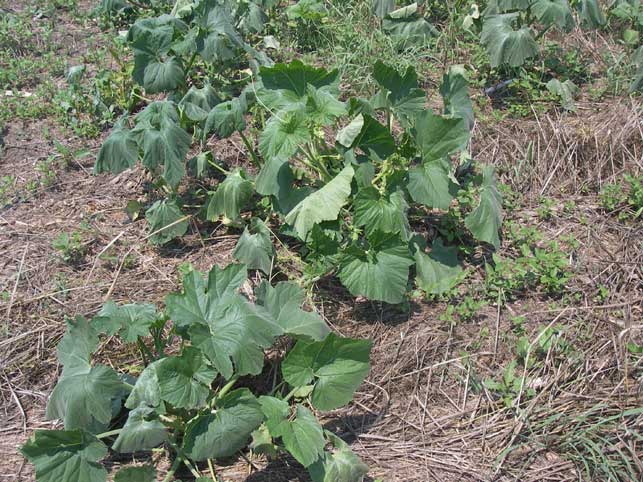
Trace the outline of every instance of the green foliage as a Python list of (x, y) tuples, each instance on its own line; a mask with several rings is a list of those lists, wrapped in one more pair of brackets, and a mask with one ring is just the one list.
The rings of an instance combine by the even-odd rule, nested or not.
[[(491, 0), (482, 14), (483, 20), (480, 41), (487, 51), (492, 69), (505, 65), (512, 67), (519, 67), (523, 65), (529, 60), (539, 55), (540, 49), (537, 41), (549, 30), (553, 28), (566, 32), (571, 30), (576, 24), (571, 6), (567, 0), (527, 0), (523, 1), (507, 0)], [(579, 4), (579, 15), (582, 24), (591, 28), (595, 28), (606, 23), (597, 0), (582, 0)]]
[[(230, 91), (220, 91), (209, 80), (185, 90), (194, 62), (232, 61), (234, 52), (242, 51), (256, 59), (266, 59), (244, 42), (235, 15), (246, 15), (206, 0), (180, 18), (166, 15), (140, 19), (129, 29), (128, 38), (136, 56), (133, 77), (147, 93), (169, 92), (167, 99), (151, 102), (133, 117), (122, 119), (102, 146), (94, 170), (119, 172), (135, 165), (139, 159), (171, 197), (154, 202), (146, 214), (152, 243), (163, 244), (186, 232), (188, 223), (176, 193), (185, 172), (185, 157), (195, 139), (203, 143), (212, 132), (223, 138), (238, 132), (247, 148), (247, 155), (260, 170), (256, 178), (240, 168), (227, 172), (210, 197), (205, 212), (207, 220), (245, 228), (233, 255), (253, 269), (271, 272), (274, 253), (271, 233), (300, 244), (303, 259), (316, 267), (317, 275), (335, 274), (352, 294), (390, 303), (403, 302), (415, 264), (422, 263), (418, 279), (431, 295), (452, 288), (462, 279), (456, 257), (439, 255), (441, 248), (453, 252), (442, 240), (428, 240), (438, 247), (428, 257), (407, 243), (413, 234), (408, 212), (448, 211), (456, 199), (460, 183), (452, 157), (465, 149), (473, 123), (473, 110), (463, 70), (450, 69), (444, 76), (440, 92), (444, 106), (442, 113), (425, 108), (426, 96), (411, 66), (402, 73), (380, 61), (376, 62), (372, 74), (380, 89), (371, 99), (341, 100), (338, 71), (309, 66), (299, 61), (261, 66), (251, 88), (224, 102)], [(475, 178), (475, 188), (463, 211), (461, 229), (480, 241), (499, 248), (502, 217), (500, 197), (492, 168), (484, 168)], [(417, 4), (387, 13), (383, 21), (397, 24), (391, 33), (403, 42), (416, 41), (420, 22)], [(293, 21), (323, 13), (313, 2), (300, 2), (287, 9)], [(264, 125), (257, 138), (258, 151), (244, 133), (249, 111)], [(195, 171), (203, 177), (207, 164), (214, 164), (204, 152), (195, 157)], [(273, 211), (263, 224), (256, 220), (246, 229), (247, 214), (264, 217), (266, 208)], [(335, 131), (336, 143), (329, 143), (328, 132)], [(255, 193), (265, 198), (258, 204)], [(385, 126), (377, 119), (386, 117)]]
[(556, 240), (545, 243), (538, 242), (540, 235), (534, 239), (531, 234), (523, 230), (519, 236), (515, 237), (512, 243), (518, 254), (515, 258), (503, 258), (498, 255), (494, 254), (492, 263), (486, 265), (486, 277), (485, 282), (486, 294), (490, 301), (499, 301), (512, 300), (519, 294), (540, 287), (547, 296), (560, 297), (566, 290), (567, 285), (572, 275), (569, 257)]
[(52, 246), (58, 253), (61, 259), (66, 263), (74, 264), (80, 262), (86, 254), (87, 248), (83, 242), (81, 233), (78, 230), (71, 233), (64, 232), (58, 235), (52, 242)]
[[(315, 480), (329, 480), (336, 475), (344, 482), (358, 482), (368, 469), (343, 441), (324, 429), (306, 403), (320, 410), (332, 410), (349, 403), (368, 372), (371, 343), (333, 335), (318, 314), (300, 309), (304, 293), (296, 286), (285, 282), (273, 287), (264, 283), (255, 293), (259, 303), (253, 304), (238, 292), (241, 285), (248, 282), (244, 265), (231, 265), (224, 269), (212, 268), (206, 280), (200, 272), (190, 270), (184, 277), (183, 292), (167, 296), (166, 311), (159, 313), (154, 305), (108, 303), (95, 318), (68, 320), (68, 329), (58, 347), (58, 358), (64, 369), (47, 405), (47, 418), (64, 420), (65, 430), (38, 430), (20, 451), (35, 466), (37, 482), (105, 482), (108, 472), (99, 462), (107, 455), (108, 447), (120, 453), (147, 451), (162, 445), (174, 452), (175, 462), (172, 474), (182, 462), (199, 475), (190, 462), (232, 457), (246, 447), (250, 439), (262, 435), (264, 443), (276, 452), (286, 451), (307, 468)], [(126, 343), (133, 343), (140, 351), (143, 364), (135, 369), (139, 377), (92, 362), (101, 336), (116, 336)], [(243, 375), (261, 375), (265, 361), (264, 351), (280, 337), (289, 335), (298, 340), (281, 364), (280, 376), (270, 376), (271, 390), (256, 395), (239, 380)], [(115, 481), (154, 480), (153, 467), (127, 467), (116, 473)], [(181, 350), (170, 355), (165, 350), (177, 338), (181, 340)], [(250, 381), (249, 386), (267, 385)], [(329, 442), (335, 449), (326, 451)]]
[[(393, 303), (402, 302), (406, 291), (415, 251), (407, 242), (411, 236), (411, 227), (407, 218), (409, 208), (447, 210), (454, 199), (458, 184), (450, 156), (464, 147), (469, 137), (468, 126), (472, 124), (471, 105), (462, 73), (450, 71), (442, 88), (446, 114), (440, 115), (424, 108), (425, 93), (419, 88), (415, 72), (410, 67), (402, 74), (380, 62), (374, 66), (374, 76), (381, 89), (371, 100), (352, 99), (343, 107), (336, 87), (337, 73), (305, 66), (299, 62), (261, 69), (262, 86), (256, 94), (271, 116), (259, 138), (264, 164), (256, 186), (262, 194), (271, 196), (273, 206), (287, 226), (286, 232), (306, 243), (306, 258), (312, 262), (322, 261), (330, 270), (337, 261), (337, 276), (353, 295)], [(492, 169), (484, 169), (481, 176), (476, 177), (477, 188), (471, 211), (466, 217), (466, 224), (473, 236), (499, 247), (498, 230), (502, 219), (500, 199)], [(442, 270), (437, 264), (443, 260), (438, 255), (431, 260), (433, 273), (440, 273), (450, 280), (434, 279), (422, 282), (433, 292), (453, 286), (460, 270), (449, 260), (450, 266)], [(337, 106), (320, 118), (316, 100), (321, 92), (329, 99), (323, 104)], [(330, 146), (321, 131), (329, 126), (338, 126), (335, 146)], [(380, 110), (388, 120), (388, 126), (380, 124), (374, 116)], [(398, 138), (391, 133), (396, 122), (405, 130)], [(298, 172), (299, 179), (296, 185), (294, 172), (298, 163), (307, 168)], [(342, 121), (348, 111), (350, 119)]]
[(629, 174), (625, 174), (623, 182), (605, 185), (599, 195), (600, 206), (606, 211), (610, 213), (616, 213), (621, 221), (625, 221), (629, 219), (636, 220), (640, 218), (643, 213), (643, 175), (636, 176)]

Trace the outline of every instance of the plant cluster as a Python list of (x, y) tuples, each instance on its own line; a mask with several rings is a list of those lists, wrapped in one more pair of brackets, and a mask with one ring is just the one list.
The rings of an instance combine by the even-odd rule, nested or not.
[[(426, 98), (411, 67), (402, 74), (378, 61), (373, 74), (381, 89), (372, 99), (353, 98), (346, 102), (340, 100), (338, 72), (308, 66), (298, 61), (261, 68), (259, 77), (239, 96), (221, 103), (209, 87), (191, 88), (178, 104), (169, 100), (153, 102), (134, 117), (135, 129), (119, 124), (100, 150), (95, 170), (117, 172), (133, 165), (141, 154), (144, 167), (159, 171), (166, 185), (176, 187), (186, 171), (183, 161), (193, 139), (181, 122), (191, 115), (205, 123), (202, 129), (192, 129), (192, 135), (206, 135), (213, 131), (220, 137), (240, 134), (259, 173), (254, 180), (243, 168), (228, 173), (207, 202), (207, 219), (243, 226), (242, 210), (252, 207), (255, 192), (267, 200), (272, 214), (265, 220), (252, 219), (235, 250), (238, 259), (253, 268), (268, 271), (272, 256), (271, 231), (300, 243), (304, 257), (320, 268), (320, 275), (333, 271), (353, 295), (393, 303), (401, 302), (406, 292), (411, 266), (416, 266), (418, 285), (432, 295), (449, 289), (459, 278), (460, 271), (455, 248), (446, 246), (442, 239), (433, 239), (431, 253), (426, 254), (427, 239), (412, 232), (410, 213), (423, 220), (431, 210), (448, 210), (461, 187), (474, 188), (475, 197), (461, 227), (481, 241), (498, 247), (501, 219), (501, 200), (491, 167), (476, 173), (463, 152), (464, 163), (457, 172), (450, 156), (466, 147), (473, 121), (472, 108), (463, 74), (454, 69), (445, 74), (441, 91), (444, 107), (442, 115), (425, 108)], [(175, 200), (160, 200), (149, 209), (146, 216), (156, 234), (154, 240), (163, 243), (183, 234), (187, 228), (186, 219)], [(260, 119), (267, 119), (258, 138), (258, 151), (243, 134), (251, 97)]]
[(605, 185), (599, 195), (600, 206), (606, 211), (612, 213), (618, 213), (618, 219), (623, 220), (631, 219), (634, 220), (640, 218), (643, 213), (643, 176), (636, 176), (629, 174), (625, 174), (623, 182)]
[[(164, 481), (172, 480), (181, 463), (201, 481), (216, 480), (211, 460), (231, 458), (247, 448), (272, 458), (285, 451), (307, 468), (314, 482), (358, 482), (368, 469), (340, 438), (322, 427), (314, 411), (331, 411), (348, 403), (368, 372), (371, 342), (335, 336), (318, 314), (301, 309), (305, 293), (293, 283), (283, 282), (273, 286), (265, 282), (256, 287), (254, 304), (238, 292), (247, 279), (247, 267), (233, 264), (223, 269), (215, 267), (205, 277), (197, 271), (190, 271), (184, 276), (182, 292), (168, 295), (163, 313), (153, 304), (123, 304), (108, 302), (91, 321), (81, 317), (68, 321), (67, 331), (58, 346), (58, 358), (64, 369), (49, 399), (46, 414), (48, 419), (64, 421), (63, 430), (38, 430), (20, 451), (35, 467), (38, 482), (106, 482), (108, 470), (99, 462), (111, 452), (122, 453), (146, 452), (162, 445), (172, 453), (173, 463)], [(98, 362), (96, 353), (101, 336), (115, 337), (138, 348), (142, 364), (120, 372)], [(122, 468), (114, 477), (118, 481), (152, 482), (157, 479), (152, 466)], [(274, 345), (280, 354), (288, 346), (283, 337), (296, 341), (283, 359), (272, 357), (266, 361), (265, 351)], [(272, 386), (253, 382), (270, 366)], [(200, 462), (208, 462), (212, 479), (203, 476), (208, 471), (200, 468)]]

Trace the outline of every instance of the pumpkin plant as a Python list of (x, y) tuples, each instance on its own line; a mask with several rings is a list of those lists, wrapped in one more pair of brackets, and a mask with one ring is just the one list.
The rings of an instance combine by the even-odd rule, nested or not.
[[(567, 0), (491, 0), (483, 13), (482, 27), (480, 40), (488, 53), (492, 69), (503, 65), (514, 67), (522, 66), (527, 60), (538, 56), (540, 51), (538, 41), (548, 31), (553, 28), (566, 32), (572, 29), (576, 24), (572, 8)], [(605, 24), (606, 20), (597, 0), (581, 0), (576, 2), (581, 24), (590, 28), (596, 28)]]
[[(258, 139), (258, 152), (262, 160), (262, 167), (254, 182), (256, 192), (270, 200), (273, 215), (269, 220), (280, 237), (300, 245), (303, 256), (321, 274), (333, 273), (353, 295), (391, 303), (403, 302), (413, 266), (418, 286), (429, 294), (440, 294), (452, 288), (462, 277), (455, 246), (449, 246), (441, 237), (433, 237), (429, 253), (426, 237), (413, 232), (434, 213), (448, 211), (462, 188), (472, 189), (473, 199), (461, 227), (477, 240), (498, 247), (500, 242), (498, 231), (502, 222), (501, 201), (492, 167), (486, 167), (471, 176), (459, 176), (451, 157), (459, 152), (463, 160), (473, 121), (472, 105), (467, 93), (467, 84), (460, 70), (452, 69), (444, 77), (440, 92), (443, 98), (443, 109), (440, 114), (426, 108), (426, 93), (420, 87), (412, 67), (401, 73), (378, 61), (372, 74), (381, 88), (371, 99), (354, 98), (342, 102), (338, 85), (339, 73), (294, 62), (260, 68), (260, 78), (253, 86), (258, 105), (268, 119)], [(249, 205), (251, 181), (237, 172), (222, 183), (214, 194), (208, 212), (212, 219), (239, 217), (238, 205)], [(264, 265), (269, 265), (270, 233), (255, 230), (254, 244), (260, 244), (265, 253)], [(239, 251), (249, 249), (248, 233), (244, 233), (238, 244)], [(462, 162), (460, 175), (470, 164)]]
[[(63, 422), (61, 430), (39, 430), (20, 448), (23, 455), (34, 465), (37, 482), (105, 482), (109, 472), (100, 462), (111, 452), (126, 454), (164, 447), (174, 460), (163, 481), (171, 482), (182, 464), (200, 481), (216, 480), (211, 460), (233, 457), (247, 450), (273, 458), (286, 451), (307, 469), (314, 482), (357, 482), (367, 473), (367, 467), (338, 436), (323, 428), (315, 413), (337, 409), (349, 402), (369, 371), (370, 342), (335, 335), (316, 313), (302, 309), (304, 293), (295, 283), (260, 284), (254, 292), (255, 304), (240, 293), (241, 286), (248, 283), (245, 265), (231, 265), (223, 269), (214, 266), (205, 279), (197, 270), (185, 274), (182, 292), (168, 295), (164, 312), (151, 304), (117, 304), (109, 301), (91, 321), (80, 316), (67, 321), (67, 330), (58, 346), (58, 357), (63, 369), (47, 405), (46, 418)], [(115, 337), (139, 350), (140, 365), (129, 364), (120, 369), (98, 363), (96, 352), (102, 337)], [(154, 466), (125, 467), (115, 474), (115, 481), (151, 482), (157, 480)], [(275, 353), (285, 352), (287, 337), (295, 342), (283, 359)], [(266, 350), (275, 345), (269, 363), (273, 370), (266, 371)]]

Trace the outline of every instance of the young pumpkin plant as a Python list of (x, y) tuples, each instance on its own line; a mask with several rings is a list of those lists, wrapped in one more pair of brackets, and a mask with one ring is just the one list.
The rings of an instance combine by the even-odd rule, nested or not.
[[(67, 331), (58, 346), (58, 358), (64, 369), (48, 401), (46, 415), (49, 420), (61, 420), (65, 427), (60, 430), (39, 430), (20, 448), (23, 455), (34, 465), (37, 482), (105, 482), (109, 473), (101, 462), (111, 452), (126, 454), (165, 447), (174, 461), (163, 481), (171, 482), (182, 463), (199, 481), (216, 480), (211, 460), (230, 458), (248, 449), (272, 458), (285, 451), (307, 468), (314, 482), (359, 482), (369, 469), (339, 437), (324, 429), (314, 413), (332, 410), (348, 404), (369, 371), (370, 342), (341, 337), (333, 333), (316, 313), (301, 309), (305, 294), (297, 285), (285, 282), (272, 286), (264, 282), (255, 291), (256, 303), (252, 303), (238, 292), (247, 279), (247, 267), (232, 264), (224, 269), (214, 268), (205, 276), (194, 270), (184, 276), (182, 292), (168, 295), (163, 313), (154, 304), (116, 304), (109, 301), (91, 321), (81, 317), (68, 321)], [(94, 356), (102, 336), (116, 337), (139, 348), (141, 363), (136, 379), (130, 367), (121, 371), (96, 362)], [(294, 339), (294, 346), (281, 362), (270, 360), (277, 375), (268, 380), (253, 384), (253, 377), (260, 377), (267, 363), (264, 352), (285, 336)], [(151, 466), (121, 468), (113, 480), (156, 481), (156, 470)], [(251, 386), (269, 386), (273, 388), (259, 394)]]
[[(134, 54), (133, 78), (144, 90), (146, 97), (138, 96), (148, 105), (134, 116), (125, 115), (116, 125), (101, 147), (94, 168), (95, 173), (107, 172), (118, 173), (135, 165), (139, 162), (155, 177), (157, 186), (169, 195), (151, 206), (146, 215), (152, 231), (151, 241), (161, 244), (185, 233), (188, 227), (177, 198), (177, 187), (186, 174), (186, 155), (195, 141), (205, 141), (209, 132), (216, 131), (221, 133), (243, 131), (244, 121), (238, 114), (247, 108), (245, 96), (229, 101), (231, 93), (239, 92), (248, 80), (247, 68), (258, 70), (260, 65), (272, 65), (272, 61), (262, 52), (254, 48), (246, 39), (261, 32), (268, 18), (265, 10), (274, 6), (275, 1), (233, 1), (222, 3), (215, 0), (201, 0), (184, 5), (171, 15), (138, 19), (129, 30), (127, 38)], [(210, 165), (206, 156), (198, 156), (193, 164), (197, 176), (202, 175)], [(152, 100), (147, 97), (160, 95), (162, 100)]]
[[(254, 85), (257, 104), (269, 117), (257, 142), (263, 165), (254, 183), (255, 192), (270, 199), (273, 213), (274, 232), (299, 244), (305, 257), (322, 274), (334, 273), (353, 295), (391, 303), (402, 303), (407, 291), (411, 269), (415, 266), (417, 285), (429, 294), (440, 294), (452, 288), (463, 277), (455, 249), (436, 237), (427, 255), (427, 240), (413, 232), (414, 220), (427, 220), (431, 211), (448, 211), (461, 187), (450, 156), (463, 151), (469, 139), (473, 113), (464, 76), (455, 68), (445, 75), (441, 90), (444, 106), (441, 115), (425, 108), (426, 94), (418, 85), (416, 74), (411, 67), (402, 74), (378, 61), (373, 74), (381, 89), (372, 99), (340, 100), (338, 73), (294, 62), (261, 68), (259, 79)], [(488, 167), (472, 178), (477, 202), (464, 219), (463, 226), (475, 239), (499, 247), (499, 230), (502, 221), (501, 202), (492, 168)], [(211, 212), (230, 218), (239, 215), (237, 207), (248, 203), (250, 198), (240, 186), (253, 184), (235, 174), (224, 181), (215, 193), (210, 205), (224, 206)], [(245, 232), (237, 247), (238, 259), (248, 263), (248, 252), (256, 245), (255, 256), (264, 256), (263, 265), (270, 265), (270, 232), (255, 230), (253, 242)], [(329, 132), (334, 131), (335, 142), (329, 144)], [(221, 198), (226, 199), (231, 210), (226, 210)]]
[[(576, 23), (572, 9), (567, 0), (491, 0), (483, 13), (482, 29), (480, 39), (489, 56), (491, 67), (495, 68), (504, 65), (511, 67), (521, 67), (527, 60), (538, 56), (540, 49), (537, 41), (550, 29), (555, 28), (566, 32), (572, 29)], [(581, 0), (576, 2), (581, 23), (584, 27), (595, 28), (604, 25), (606, 21), (597, 0)]]

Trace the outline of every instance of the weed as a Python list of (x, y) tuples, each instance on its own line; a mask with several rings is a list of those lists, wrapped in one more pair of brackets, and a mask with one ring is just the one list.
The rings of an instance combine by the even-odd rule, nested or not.
[(601, 207), (606, 211), (610, 213), (618, 213), (618, 218), (623, 221), (630, 219), (638, 219), (643, 212), (643, 175), (636, 176), (629, 174), (624, 174), (624, 181), (604, 186), (599, 195), (599, 202)]
[(66, 263), (71, 264), (76, 264), (80, 262), (85, 255), (87, 250), (86, 246), (83, 242), (81, 232), (75, 231), (71, 233), (72, 234), (64, 232), (57, 236), (52, 242), (52, 247), (58, 252), (58, 256)]
[(480, 309), (488, 304), (486, 300), (476, 300), (473, 296), (467, 295), (462, 300), (457, 306), (456, 311), (459, 317), (462, 322), (469, 322), (473, 321), (477, 318), (478, 312)]
[(554, 206), (557, 204), (555, 200), (551, 198), (542, 198), (540, 201), (540, 205), (536, 211), (538, 216), (540, 220), (544, 221), (548, 221), (552, 218)]
[(15, 195), (16, 178), (14, 176), (7, 175), (0, 177), (0, 209), (11, 203)]

